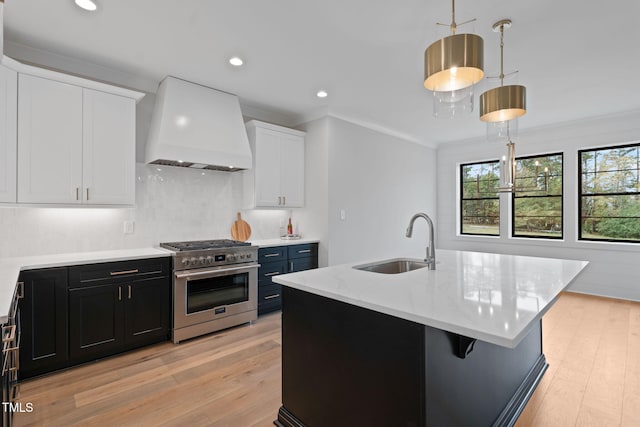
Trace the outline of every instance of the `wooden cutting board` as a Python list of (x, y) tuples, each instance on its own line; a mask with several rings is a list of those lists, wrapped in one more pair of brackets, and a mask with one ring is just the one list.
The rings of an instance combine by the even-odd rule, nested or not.
[(248, 240), (251, 234), (251, 228), (248, 223), (241, 218), (241, 214), (239, 211), (237, 214), (237, 220), (233, 224), (231, 228), (231, 233), (233, 240), (244, 241)]

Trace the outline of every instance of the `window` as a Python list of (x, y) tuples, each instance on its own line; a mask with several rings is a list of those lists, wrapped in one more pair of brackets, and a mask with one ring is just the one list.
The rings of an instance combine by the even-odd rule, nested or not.
[(563, 183), (562, 179), (563, 157), (562, 153), (516, 158), (516, 175), (515, 180), (517, 192), (512, 194), (512, 207), (513, 223), (512, 237), (528, 237), (561, 239), (563, 235), (563, 207), (562, 203)]
[(461, 193), (461, 234), (484, 235), (499, 235), (499, 198), (498, 194), (500, 174), (498, 160), (488, 162), (461, 165)]
[(640, 143), (629, 145), (578, 151), (579, 173), (579, 239), (586, 240), (640, 242)]

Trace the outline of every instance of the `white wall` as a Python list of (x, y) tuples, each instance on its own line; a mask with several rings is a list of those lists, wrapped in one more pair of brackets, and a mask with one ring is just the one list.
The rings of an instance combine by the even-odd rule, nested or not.
[[(328, 120), (328, 195), (329, 265), (400, 256), (424, 257), (427, 239), (427, 229), (425, 221), (417, 222), (413, 239), (405, 238), (405, 231), (411, 216), (417, 212), (425, 212), (435, 220), (436, 214), (436, 157), (435, 150), (331, 117)], [(346, 217), (344, 221), (340, 219), (340, 210), (345, 210)]]
[(305, 142), (305, 208), (293, 210), (294, 221), (299, 223), (300, 232), (305, 236), (311, 236), (320, 239), (319, 248), (319, 267), (328, 266), (329, 249), (328, 244), (329, 225), (328, 220), (328, 202), (329, 198), (328, 177), (328, 116), (300, 126), (300, 129), (306, 131)]
[(3, 10), (4, 5), (3, 2), (0, 2), (0, 55), (2, 55), (4, 50), (4, 40), (3, 21), (3, 15), (4, 11)]
[(468, 162), (499, 159), (506, 151), (503, 143), (490, 143), (483, 139), (466, 141), (438, 146), (438, 173), (438, 246), (442, 248), (587, 260), (590, 264), (570, 287), (573, 291), (640, 301), (640, 285), (638, 264), (640, 252), (640, 244), (585, 242), (577, 240), (577, 149), (626, 143), (640, 140), (640, 112), (629, 112), (616, 115), (563, 124), (522, 132), (516, 141), (516, 155), (520, 156), (558, 152), (563, 152), (564, 170), (563, 182), (564, 186), (564, 239), (560, 241), (540, 239), (511, 238), (508, 226), (510, 196), (506, 194), (501, 195), (501, 237), (459, 236), (458, 164)]

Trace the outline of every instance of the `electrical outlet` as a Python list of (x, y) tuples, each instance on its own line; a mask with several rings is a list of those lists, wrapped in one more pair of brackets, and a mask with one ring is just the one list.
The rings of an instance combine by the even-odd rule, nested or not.
[(135, 222), (133, 221), (124, 221), (124, 230), (123, 228), (124, 234), (133, 234), (134, 232), (134, 226)]

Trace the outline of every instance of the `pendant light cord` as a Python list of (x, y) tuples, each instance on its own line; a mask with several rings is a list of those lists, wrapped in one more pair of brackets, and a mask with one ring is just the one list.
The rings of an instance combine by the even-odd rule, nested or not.
[(500, 78), (501, 86), (505, 85), (504, 84), (504, 76), (505, 78), (504, 71), (504, 25), (501, 25), (500, 28)]
[(451, 31), (451, 35), (455, 35), (457, 27), (457, 25), (455, 21), (455, 0), (452, 0), (452, 21), (450, 27)]

